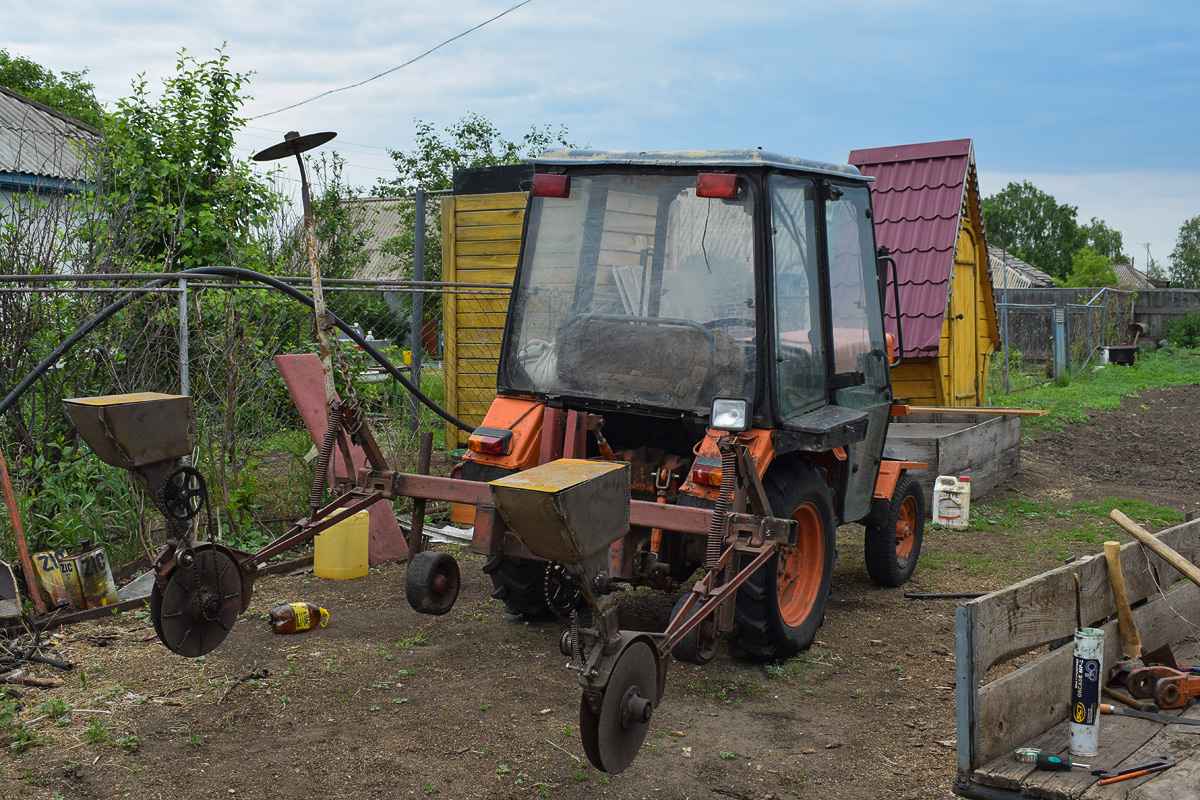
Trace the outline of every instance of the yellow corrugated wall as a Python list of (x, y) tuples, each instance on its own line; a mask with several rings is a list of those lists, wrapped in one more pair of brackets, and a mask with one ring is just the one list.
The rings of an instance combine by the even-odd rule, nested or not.
[[(442, 199), (443, 280), (448, 282), (505, 284), (511, 286), (516, 268), (527, 195), (518, 192), (447, 197)], [(484, 295), (467, 290), (462, 293), (448, 292), (443, 302), (445, 389), (445, 408), (468, 424), (479, 425), (496, 394), (496, 374), (509, 297)], [(447, 448), (463, 447), (469, 434), (448, 423), (445, 429)]]

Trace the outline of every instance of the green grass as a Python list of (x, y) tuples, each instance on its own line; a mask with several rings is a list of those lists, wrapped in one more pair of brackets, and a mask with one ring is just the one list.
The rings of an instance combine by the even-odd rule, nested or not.
[(1156, 351), (1144, 351), (1133, 366), (1108, 365), (1096, 370), (1089, 366), (1060, 385), (1049, 383), (1008, 394), (1002, 394), (1002, 381), (989, 380), (989, 404), (1049, 410), (1049, 414), (1043, 417), (1028, 417), (1023, 422), (1033, 427), (1062, 430), (1066, 422), (1085, 422), (1089, 420), (1088, 411), (1119, 408), (1124, 397), (1149, 389), (1200, 383), (1200, 359), (1192, 357), (1198, 352), (1174, 348), (1164, 348)]
[(1001, 537), (1007, 546), (1002, 550), (1012, 557), (1007, 558), (993, 547), (966, 548), (949, 552), (922, 554), (920, 564), (922, 570), (936, 570), (949, 565), (971, 577), (981, 578), (991, 575), (1003, 575), (1015, 580), (1022, 572), (1022, 560), (1031, 557), (1059, 562), (1085, 551), (1095, 551), (1104, 541), (1123, 538), (1108, 515), (1115, 508), (1154, 531), (1181, 523), (1185, 519), (1182, 512), (1131, 499), (1106, 498), (1100, 502), (1059, 505), (1048, 501), (1013, 498), (998, 502), (982, 501), (972, 506), (971, 531), (991, 534), (990, 538)]

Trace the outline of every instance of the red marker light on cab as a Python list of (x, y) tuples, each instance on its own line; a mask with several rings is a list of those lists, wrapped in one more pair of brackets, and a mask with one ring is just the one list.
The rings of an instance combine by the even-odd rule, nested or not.
[(737, 175), (722, 173), (699, 173), (697, 179), (697, 195), (700, 197), (722, 199), (736, 199), (737, 191)]
[(542, 173), (533, 175), (532, 184), (532, 196), (539, 197), (568, 198), (570, 191), (570, 185), (569, 176)]

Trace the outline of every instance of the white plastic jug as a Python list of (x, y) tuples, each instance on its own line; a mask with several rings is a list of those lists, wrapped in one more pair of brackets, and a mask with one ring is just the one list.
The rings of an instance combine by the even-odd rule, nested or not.
[(958, 477), (950, 476), (938, 476), (935, 482), (933, 505), (933, 521), (951, 528), (966, 529), (969, 525), (969, 518), (971, 487), (971, 478), (967, 476)]

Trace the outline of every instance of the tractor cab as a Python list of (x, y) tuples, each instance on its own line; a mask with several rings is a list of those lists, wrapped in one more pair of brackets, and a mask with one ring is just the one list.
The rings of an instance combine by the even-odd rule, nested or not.
[(548, 152), (535, 160), (526, 225), (498, 374), (500, 395), (544, 398), (550, 404), (593, 411), (606, 417), (604, 434), (618, 451), (650, 446), (687, 456), (706, 434), (714, 398), (743, 414), (746, 428), (772, 432), (776, 456), (797, 450), (827, 455), (835, 507), (839, 520), (858, 520), (870, 509), (892, 397), (868, 181), (853, 167), (817, 163), (754, 150), (659, 153)]

